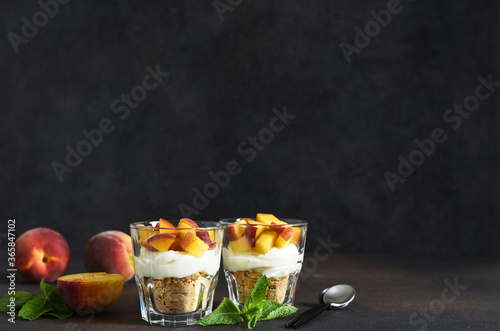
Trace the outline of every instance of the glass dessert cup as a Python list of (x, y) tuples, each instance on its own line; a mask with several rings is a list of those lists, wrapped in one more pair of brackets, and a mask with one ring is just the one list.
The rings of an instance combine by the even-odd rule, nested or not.
[(251, 293), (258, 279), (265, 274), (269, 280), (269, 286), (266, 300), (272, 300), (287, 305), (293, 305), (297, 281), (301, 270), (305, 247), (307, 228), (307, 222), (294, 219), (280, 219), (284, 224), (260, 224), (248, 218), (221, 219), (220, 224), (224, 225), (223, 248), (222, 252), (225, 277), (228, 284), (229, 298), (242, 309), (246, 299)]
[(179, 326), (196, 324), (199, 319), (211, 313), (215, 289), (217, 285), (222, 243), (223, 227), (216, 222), (199, 221), (195, 222), (193, 227), (186, 222), (182, 223), (184, 219), (179, 221), (142, 222), (132, 223), (130, 227), (134, 253), (134, 263), (135, 279), (139, 294), (142, 319), (153, 325), (166, 326)]

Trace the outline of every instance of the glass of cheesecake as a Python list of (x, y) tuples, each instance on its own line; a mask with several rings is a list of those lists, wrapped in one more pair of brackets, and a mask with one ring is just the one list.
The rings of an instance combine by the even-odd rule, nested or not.
[(130, 227), (134, 253), (134, 261), (135, 279), (139, 292), (142, 319), (153, 325), (171, 326), (194, 325), (201, 318), (211, 313), (215, 289), (218, 281), (218, 275), (222, 245), (223, 226), (216, 222), (195, 221), (185, 218), (180, 220), (170, 221), (163, 219), (157, 221), (132, 223)]
[(270, 281), (266, 299), (279, 302), (286, 305), (293, 305), (296, 286), (303, 260), (305, 247), (307, 228), (307, 221), (292, 219), (279, 219), (271, 214), (257, 214), (256, 218), (236, 218), (224, 219), (219, 222), (224, 225), (223, 248), (222, 253), (225, 276), (228, 284), (229, 298), (242, 309), (245, 301), (250, 295), (257, 281), (262, 275), (266, 275)]

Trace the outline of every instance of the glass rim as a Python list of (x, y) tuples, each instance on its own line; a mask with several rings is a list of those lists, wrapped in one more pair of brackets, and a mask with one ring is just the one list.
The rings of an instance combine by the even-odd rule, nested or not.
[[(279, 218), (279, 220), (281, 220), (285, 222), (287, 222), (287, 224), (282, 224), (284, 226), (303, 226), (308, 225), (308, 222), (304, 220), (297, 219), (291, 218)], [(239, 219), (246, 218), (251, 218), (249, 217), (239, 217), (237, 218), (227, 218), (219, 220), (218, 222), (225, 225), (232, 225), (236, 221)], [(291, 221), (294, 223), (289, 223), (289, 221)], [(280, 225), (281, 224), (276, 224), (276, 225)]]
[[(198, 228), (188, 227), (175, 227), (175, 229), (193, 229), (214, 230), (223, 228), (223, 225), (219, 224), (219, 222), (217, 221), (203, 221), (199, 220), (194, 222), (201, 223), (211, 223), (211, 225), (209, 226), (199, 226)], [(157, 227), (149, 224), (147, 225), (144, 223), (159, 222), (157, 221), (140, 221), (138, 222), (134, 222), (130, 223), (130, 229), (173, 229), (169, 227)], [(168, 221), (171, 222), (180, 222), (180, 218), (175, 220)]]

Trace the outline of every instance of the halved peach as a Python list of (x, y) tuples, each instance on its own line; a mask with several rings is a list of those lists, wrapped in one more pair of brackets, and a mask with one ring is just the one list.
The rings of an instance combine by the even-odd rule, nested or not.
[(194, 235), (190, 232), (188, 232), (182, 239), (181, 244), (180, 242), (181, 247), (185, 250), (190, 254), (196, 257), (200, 257), (204, 255), (204, 253), (208, 250), (209, 246), (209, 245), (204, 242), (199, 238), (195, 235)]
[(161, 233), (163, 234), (158, 234), (151, 237), (146, 242), (156, 249), (161, 252), (164, 252), (168, 250), (175, 240), (176, 236), (172, 234), (168, 233)]
[(57, 287), (61, 297), (71, 309), (75, 310), (78, 314), (90, 314), (94, 312), (101, 312), (106, 310), (113, 306), (118, 300), (122, 294), (124, 283), (124, 276), (117, 274), (107, 274), (103, 272), (89, 273), (71, 274), (59, 277), (57, 280)]
[(196, 233), (196, 232), (195, 228), (199, 228), (197, 224), (192, 220), (188, 218), (184, 218), (179, 221), (179, 223), (177, 227), (178, 231), (178, 235), (181, 239), (185, 237), (187, 233), (192, 233), (195, 237)]
[(166, 233), (172, 234), (176, 236), (178, 233), (178, 231), (173, 224), (172, 224), (168, 221), (164, 219), (160, 218), (158, 223), (157, 224), (158, 227), (160, 227), (159, 233), (161, 234)]

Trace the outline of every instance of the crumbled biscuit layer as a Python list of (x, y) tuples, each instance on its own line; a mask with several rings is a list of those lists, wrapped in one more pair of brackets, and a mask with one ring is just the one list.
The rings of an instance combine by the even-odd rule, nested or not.
[[(264, 274), (251, 270), (245, 271), (239, 271), (233, 273), (236, 280), (239, 299), (241, 303), (245, 302), (246, 298), (250, 296), (255, 285), (257, 281)], [(286, 294), (288, 283), (289, 275), (286, 275), (282, 277), (269, 277), (269, 286), (267, 295), (265, 300), (270, 300), (279, 302), (283, 303)]]
[[(161, 312), (171, 314), (186, 313), (195, 311), (201, 306), (203, 310), (206, 308), (207, 301), (207, 297), (213, 277), (200, 272), (189, 276), (181, 278), (168, 277), (163, 279), (143, 278), (144, 284), (153, 283), (154, 303), (156, 310)], [(203, 299), (201, 305), (199, 303), (200, 291), (203, 291)]]

